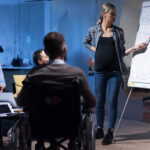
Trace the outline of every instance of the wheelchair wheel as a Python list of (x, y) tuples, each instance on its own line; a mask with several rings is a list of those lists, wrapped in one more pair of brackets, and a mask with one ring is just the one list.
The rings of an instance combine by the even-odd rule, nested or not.
[(86, 140), (87, 150), (95, 150), (95, 126), (92, 120), (91, 121), (91, 117), (87, 116), (86, 123), (86, 132), (87, 130), (86, 135)]
[(95, 150), (95, 126), (91, 118), (91, 116), (89, 116), (85, 115), (81, 130), (81, 150)]
[(18, 120), (17, 121), (13, 127), (12, 130), (11, 137), (10, 146), (11, 150), (31, 150), (31, 146), (30, 135), (29, 125), (27, 121), (27, 119), (26, 119), (22, 118), (24, 119)]

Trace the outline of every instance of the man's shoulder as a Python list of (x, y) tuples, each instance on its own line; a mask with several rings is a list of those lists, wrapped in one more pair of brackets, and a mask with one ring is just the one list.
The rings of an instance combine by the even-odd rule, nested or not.
[(65, 68), (63, 69), (67, 72), (69, 72), (75, 74), (73, 73), (79, 74), (83, 73), (82, 69), (76, 66), (65, 64), (65, 66), (61, 69)]
[(83, 71), (78, 67), (66, 64), (50, 64), (46, 65), (41, 65), (33, 67), (29, 73), (29, 75), (31, 75), (41, 73), (45, 74), (53, 72), (57, 73), (60, 72), (68, 72), (69, 75), (69, 73), (71, 74), (78, 73), (82, 73)]
[(44, 67), (48, 64), (44, 64), (42, 65), (37, 65), (32, 68), (28, 74), (31, 74), (41, 69), (46, 68)]

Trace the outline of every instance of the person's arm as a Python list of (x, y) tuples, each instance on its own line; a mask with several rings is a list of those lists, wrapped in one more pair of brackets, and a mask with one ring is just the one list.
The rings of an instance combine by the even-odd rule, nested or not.
[(4, 92), (3, 91), (6, 85), (3, 73), (1, 66), (0, 64), (0, 92)]
[(124, 57), (125, 56), (128, 55), (133, 52), (138, 51), (139, 51), (143, 50), (147, 48), (147, 44), (145, 43), (144, 42), (134, 46), (134, 47), (126, 49), (124, 45), (125, 45), (124, 33), (123, 29), (120, 28), (120, 41), (123, 52)]
[(27, 89), (24, 87), (22, 87), (22, 88), (18, 95), (16, 100), (19, 107), (26, 107), (27, 103), (27, 101), (29, 97), (28, 98), (29, 93), (28, 89)]
[(85, 47), (94, 52), (96, 51), (96, 48), (91, 44), (93, 39), (92, 38), (92, 30), (94, 29), (90, 28), (88, 31), (88, 32), (85, 38), (84, 39), (83, 44), (84, 42)]
[(28, 102), (27, 102), (29, 98), (29, 89), (27, 85), (28, 83), (28, 78), (27, 76), (23, 82), (23, 86), (17, 97), (16, 101), (18, 105), (18, 106), (26, 108), (24, 107), (27, 107)]
[(147, 46), (147, 44), (145, 43), (141, 43), (133, 47), (126, 50), (125, 53), (127, 55), (131, 53), (131, 52), (140, 51), (146, 48)]
[(3, 91), (5, 87), (4, 85), (0, 85), (0, 92), (4, 92)]
[(81, 69), (79, 72), (80, 84), (80, 88), (81, 94), (83, 97), (88, 107), (95, 107), (96, 103), (96, 98), (93, 93), (89, 86), (88, 82), (84, 73)]

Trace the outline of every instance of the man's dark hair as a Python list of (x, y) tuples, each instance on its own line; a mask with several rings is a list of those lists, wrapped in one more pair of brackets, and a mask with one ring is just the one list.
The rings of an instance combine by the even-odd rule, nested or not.
[(40, 49), (36, 51), (33, 53), (33, 60), (36, 65), (39, 65), (38, 60), (42, 59), (41, 58), (41, 55), (40, 55), (43, 50), (44, 49)]
[(52, 32), (48, 33), (45, 37), (43, 43), (44, 41), (45, 51), (50, 58), (52, 60), (53, 60), (58, 57), (61, 57), (62, 55), (62, 48), (63, 44), (65, 41), (64, 36), (61, 34), (57, 32)]

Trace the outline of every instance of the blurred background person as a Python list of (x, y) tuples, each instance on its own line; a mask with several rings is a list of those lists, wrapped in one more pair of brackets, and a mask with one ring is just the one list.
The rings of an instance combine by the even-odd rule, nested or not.
[[(3, 91), (6, 86), (6, 85), (5, 81), (4, 76), (1, 65), (0, 66), (0, 92), (4, 92)], [(0, 53), (4, 52), (4, 48), (3, 50), (2, 46), (0, 46)]]
[(45, 53), (44, 49), (40, 49), (36, 51), (33, 53), (33, 60), (35, 64), (35, 65), (48, 64), (49, 62), (49, 56)]
[(5, 81), (4, 76), (1, 65), (0, 66), (0, 92), (4, 92), (3, 91), (6, 85)]

